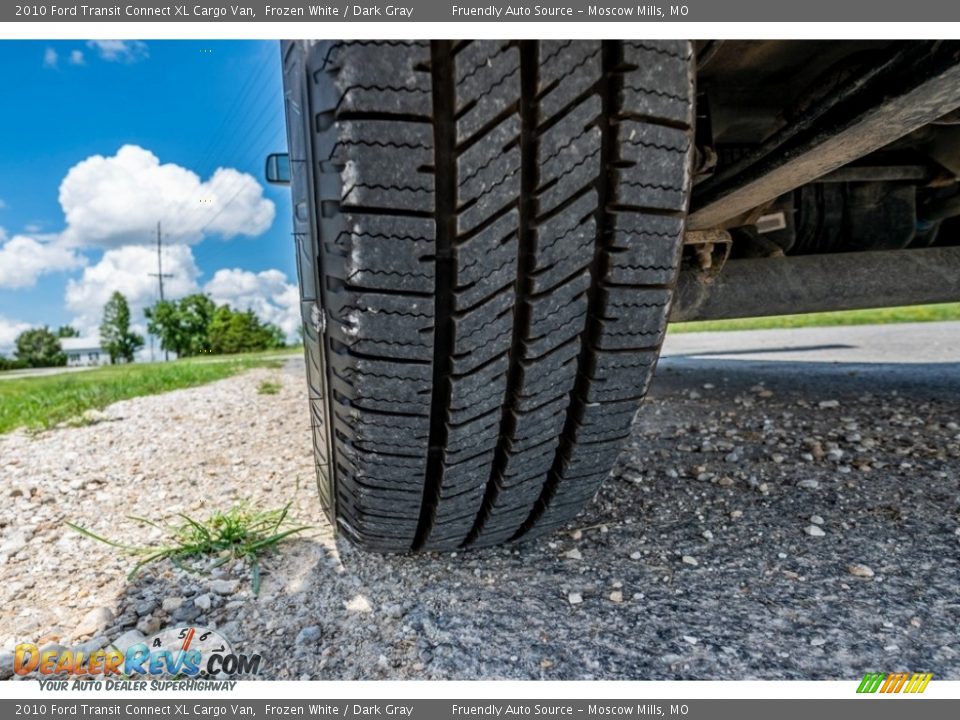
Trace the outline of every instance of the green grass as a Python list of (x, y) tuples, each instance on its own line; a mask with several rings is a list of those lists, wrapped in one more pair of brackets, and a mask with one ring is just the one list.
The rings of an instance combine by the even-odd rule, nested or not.
[(0, 380), (0, 434), (23, 426), (29, 429), (47, 429), (65, 421), (77, 424), (85, 411), (102, 408), (120, 400), (196, 386), (219, 380), (249, 369), (258, 367), (279, 368), (283, 361), (275, 358), (285, 351), (272, 351), (245, 355), (193, 358), (163, 363), (135, 363), (46, 376), (17, 378)]
[(669, 326), (669, 332), (674, 333), (810, 327), (943, 321), (952, 320), (960, 320), (960, 303), (942, 304), (816, 313), (726, 320), (674, 323)]
[(258, 388), (258, 394), (265, 395), (276, 395), (282, 390), (282, 384), (276, 381), (266, 380), (261, 382)]
[(140, 570), (149, 564), (167, 559), (179, 568), (193, 572), (199, 572), (190, 562), (215, 557), (214, 563), (204, 569), (209, 570), (224, 564), (232, 559), (244, 559), (250, 564), (252, 592), (257, 595), (260, 585), (259, 555), (276, 548), (281, 541), (310, 527), (292, 523), (288, 518), (290, 504), (276, 510), (256, 511), (246, 503), (240, 503), (225, 511), (215, 511), (206, 519), (198, 520), (183, 514), (175, 515), (180, 521), (173, 524), (164, 524), (140, 517), (130, 516), (130, 520), (162, 531), (165, 541), (153, 546), (139, 546), (123, 544), (103, 537), (79, 525), (67, 522), (68, 527), (85, 536), (139, 558), (127, 577), (132, 580)]

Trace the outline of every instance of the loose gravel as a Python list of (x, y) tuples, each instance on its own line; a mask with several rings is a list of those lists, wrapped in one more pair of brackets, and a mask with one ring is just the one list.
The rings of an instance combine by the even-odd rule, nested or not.
[[(190, 624), (219, 628), (242, 652), (260, 652), (270, 679), (470, 679), (474, 678), (627, 679), (859, 678), (866, 671), (909, 669), (960, 680), (960, 562), (960, 393), (941, 393), (861, 372), (830, 371), (798, 384), (783, 368), (665, 359), (625, 454), (593, 504), (564, 533), (516, 547), (415, 557), (365, 555), (333, 535), (316, 498), (301, 361), (291, 361), (283, 371), (257, 370), (203, 387), (116, 403), (88, 426), (0, 436), (0, 600), (0, 677), (10, 676), (10, 652), (18, 641), (96, 649), (113, 643), (123, 647), (162, 628)], [(130, 514), (160, 519), (178, 512), (201, 516), (245, 498), (267, 509), (292, 501), (292, 516), (316, 527), (264, 559), (261, 593), (252, 595), (248, 566), (236, 561), (204, 575), (188, 574), (164, 561), (128, 581), (131, 559), (66, 529), (66, 520), (132, 545), (156, 540), (154, 532), (125, 518)], [(277, 395), (257, 394), (264, 379), (281, 383)]]

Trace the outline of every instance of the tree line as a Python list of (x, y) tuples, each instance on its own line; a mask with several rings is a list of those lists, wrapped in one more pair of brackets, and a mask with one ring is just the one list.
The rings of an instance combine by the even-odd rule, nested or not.
[[(261, 320), (252, 310), (235, 310), (227, 304), (216, 305), (208, 296), (198, 293), (176, 300), (159, 301), (145, 310), (148, 331), (159, 338), (161, 349), (175, 353), (179, 357), (189, 357), (204, 354), (231, 354), (285, 347), (285, 335), (278, 326)], [(47, 326), (31, 328), (20, 333), (15, 340), (15, 350), (12, 358), (0, 357), (0, 370), (65, 366), (68, 359), (59, 340), (78, 336), (80, 332), (67, 324), (53, 331)], [(131, 328), (131, 313), (127, 299), (121, 292), (114, 292), (104, 307), (100, 331), (100, 348), (109, 355), (111, 364), (132, 362), (136, 354), (144, 345), (144, 337)]]

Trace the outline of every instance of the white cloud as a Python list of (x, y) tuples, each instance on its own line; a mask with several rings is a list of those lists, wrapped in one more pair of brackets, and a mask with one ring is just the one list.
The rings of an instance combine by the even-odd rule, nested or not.
[(46, 47), (43, 58), (43, 67), (50, 69), (55, 69), (58, 65), (58, 54), (55, 49), (51, 47)]
[(251, 309), (263, 320), (273, 323), (280, 327), (289, 339), (293, 339), (300, 324), (299, 295), (297, 286), (288, 282), (285, 274), (278, 270), (272, 269), (256, 273), (239, 269), (221, 269), (216, 272), (211, 280), (204, 285), (203, 290), (218, 304), (228, 304), (235, 309), (244, 310)]
[(85, 65), (85, 60), (83, 52), (80, 50), (74, 49), (76, 50), (72, 50), (69, 56), (69, 63), (73, 65)]
[(263, 197), (263, 188), (252, 176), (230, 168), (220, 168), (205, 182), (192, 171), (172, 163), (162, 164), (154, 154), (138, 146), (125, 144), (112, 156), (93, 155), (69, 169), (60, 187), (59, 198), (68, 223), (62, 237), (71, 245), (109, 248), (127, 244), (153, 242), (157, 220), (162, 220), (166, 243), (196, 243), (206, 235), (217, 234), (227, 238), (239, 235), (256, 236), (267, 230), (274, 220), (275, 203)]
[(135, 40), (126, 41), (122, 40), (91, 40), (86, 44), (91, 48), (96, 49), (101, 59), (109, 62), (134, 63), (149, 57), (147, 46), (144, 42)]
[[(75, 314), (73, 323), (84, 334), (95, 334), (102, 318), (102, 308), (114, 290), (123, 293), (131, 307), (131, 319), (140, 333), (146, 331), (143, 310), (158, 300), (158, 279), (149, 275), (157, 271), (156, 250), (143, 246), (131, 245), (106, 251), (99, 262), (86, 268), (80, 278), (68, 280), (66, 291), (66, 308)], [(200, 273), (195, 263), (190, 246), (175, 245), (163, 248), (163, 271), (173, 276), (164, 280), (165, 297), (169, 299), (177, 298), (198, 291), (197, 278)]]
[(13, 320), (0, 316), (0, 354), (9, 354), (15, 346), (16, 337), (25, 330), (31, 328), (30, 324)]
[(0, 228), (0, 284), (0, 288), (23, 288), (33, 286), (40, 274), (70, 270), (81, 267), (86, 260), (72, 249), (66, 246), (58, 239), (39, 240), (29, 236), (17, 235), (7, 240), (4, 232)]

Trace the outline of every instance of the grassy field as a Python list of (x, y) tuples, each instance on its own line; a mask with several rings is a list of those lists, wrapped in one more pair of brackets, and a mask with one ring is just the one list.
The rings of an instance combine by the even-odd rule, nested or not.
[(243, 355), (192, 358), (164, 363), (142, 363), (104, 367), (90, 370), (35, 377), (22, 377), (0, 380), (0, 434), (21, 427), (41, 429), (81, 418), (85, 411), (102, 408), (116, 401), (205, 384), (255, 367), (278, 367), (278, 356), (302, 353), (301, 347)]
[(764, 329), (795, 328), (819, 326), (835, 326), (960, 320), (960, 303), (943, 304), (831, 312), (726, 320), (674, 323), (669, 326), (670, 333)]

